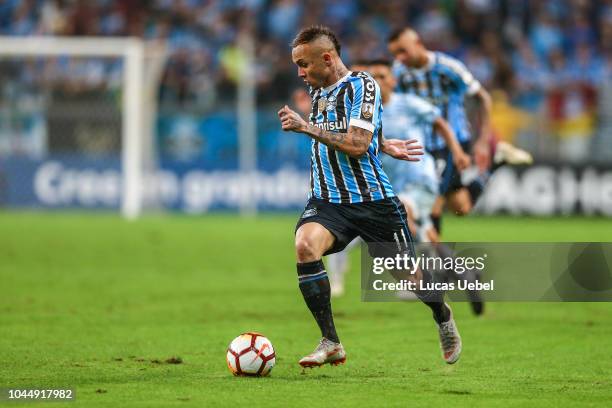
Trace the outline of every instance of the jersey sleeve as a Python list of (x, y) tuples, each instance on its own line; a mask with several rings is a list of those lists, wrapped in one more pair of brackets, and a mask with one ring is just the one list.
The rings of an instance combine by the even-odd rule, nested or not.
[(350, 111), (349, 126), (354, 126), (365, 129), (373, 133), (376, 128), (376, 124), (380, 121), (381, 107), (381, 101), (380, 90), (374, 79), (366, 75), (362, 76), (360, 75), (357, 80), (351, 81), (350, 85), (353, 90), (353, 97)]
[(440, 57), (440, 63), (446, 67), (451, 75), (450, 76), (453, 80), (459, 90), (469, 95), (475, 95), (482, 87), (480, 83), (472, 74), (462, 62), (448, 56)]
[(442, 116), (440, 109), (423, 98), (410, 94), (405, 96), (405, 100), (409, 114), (414, 116), (418, 118), (420, 122), (428, 124), (432, 124), (436, 119)]

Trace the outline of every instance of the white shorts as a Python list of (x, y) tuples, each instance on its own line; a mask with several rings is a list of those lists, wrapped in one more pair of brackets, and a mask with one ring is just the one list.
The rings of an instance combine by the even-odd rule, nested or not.
[(426, 231), (433, 227), (430, 215), (437, 196), (435, 192), (425, 186), (418, 184), (407, 184), (402, 192), (398, 196), (402, 202), (409, 206), (414, 217), (414, 220), (418, 227), (417, 236), (417, 240), (421, 242), (427, 242), (426, 236), (427, 237)]

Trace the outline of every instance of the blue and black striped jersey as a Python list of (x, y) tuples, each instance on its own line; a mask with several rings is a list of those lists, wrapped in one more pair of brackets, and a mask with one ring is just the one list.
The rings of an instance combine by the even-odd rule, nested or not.
[[(424, 68), (410, 68), (395, 60), (393, 70), (397, 80), (396, 92), (414, 94), (424, 98), (441, 110), (443, 117), (447, 120), (454, 131), (459, 142), (468, 142), (471, 138), (471, 131), (464, 104), (465, 95), (474, 95), (480, 90), (481, 84), (476, 80), (462, 62), (441, 52), (428, 52), (429, 62)], [(426, 138), (425, 144), (426, 150), (433, 151), (445, 148), (445, 140), (431, 129)]]
[(313, 139), (311, 146), (311, 168), (310, 177), (311, 189), (310, 196), (326, 200), (332, 203), (357, 203), (378, 200), (394, 196), (393, 189), (378, 157), (379, 143), (379, 136), (382, 130), (382, 106), (379, 86), (370, 75), (364, 72), (350, 72), (332, 86), (311, 91), (312, 109), (308, 120), (311, 124), (327, 131), (344, 133), (348, 131), (349, 126), (355, 126), (371, 131), (373, 136), (367, 151), (363, 156), (357, 159), (327, 146)]

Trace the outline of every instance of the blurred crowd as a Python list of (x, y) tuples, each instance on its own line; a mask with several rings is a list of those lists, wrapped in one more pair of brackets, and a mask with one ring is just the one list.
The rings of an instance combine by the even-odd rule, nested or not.
[[(327, 24), (340, 35), (345, 61), (387, 56), (386, 37), (393, 28), (410, 25), (416, 28), (429, 48), (443, 51), (460, 58), (483, 84), (494, 92), (499, 107), (495, 120), (509, 124), (498, 130), (502, 137), (512, 138), (516, 130), (512, 128), (515, 116), (544, 109), (560, 132), (570, 132), (570, 136), (593, 131), (601, 84), (608, 83), (612, 74), (612, 0), (389, 0), (381, 2), (356, 0), (0, 0), (0, 34), (18, 36), (41, 35), (112, 36), (134, 35), (149, 39), (167, 39), (171, 54), (162, 81), (160, 100), (162, 106), (177, 106), (201, 111), (235, 100), (236, 83), (245, 70), (256, 79), (258, 103), (269, 104), (287, 100), (295, 88), (303, 86), (290, 59), (289, 43), (299, 28), (311, 24)], [(76, 63), (67, 60), (57, 64), (52, 78), (57, 86), (80, 90), (97, 89), (116, 86), (119, 77), (117, 65), (84, 60)], [(241, 42), (253, 38), (255, 61), (251, 64)]]
[[(392, 28), (407, 25), (415, 27), (429, 47), (449, 53), (463, 60), (478, 78), (488, 87), (503, 87), (527, 99), (526, 104), (536, 104), (540, 92), (566, 86), (570, 83), (596, 84), (602, 82), (612, 70), (612, 0), (458, 0), (390, 0), (383, 2), (344, 0), (99, 0), (0, 0), (0, 34), (17, 36), (38, 35), (113, 36), (133, 35), (151, 39), (163, 38), (168, 40), (171, 58), (164, 79), (163, 98), (183, 103), (227, 97), (236, 81), (246, 57), (238, 44), (241, 34), (256, 38), (256, 64), (251, 68), (263, 100), (285, 99), (296, 82), (295, 71), (290, 62), (288, 44), (300, 27), (315, 23), (328, 24), (338, 33), (344, 46), (344, 56), (348, 61), (386, 56), (385, 39)], [(94, 72), (89, 75), (93, 85), (98, 86), (99, 76)]]

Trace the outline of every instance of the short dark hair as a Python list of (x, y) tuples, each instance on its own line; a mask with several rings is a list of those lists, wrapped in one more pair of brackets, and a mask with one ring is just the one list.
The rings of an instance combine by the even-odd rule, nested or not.
[(392, 30), (391, 32), (387, 39), (387, 43), (389, 43), (395, 41), (405, 32), (411, 29), (409, 28), (411, 27), (402, 27)]
[(325, 26), (321, 25), (315, 25), (305, 28), (300, 31), (292, 42), (290, 47), (294, 48), (300, 45), (309, 43), (321, 37), (326, 37), (330, 41), (331, 41), (338, 55), (340, 55), (341, 47), (339, 42), (334, 32), (329, 28)]
[(374, 65), (381, 65), (390, 68), (392, 67), (392, 62), (389, 60), (385, 58), (380, 58), (376, 59), (373, 59), (367, 62), (367, 65), (371, 66)]

